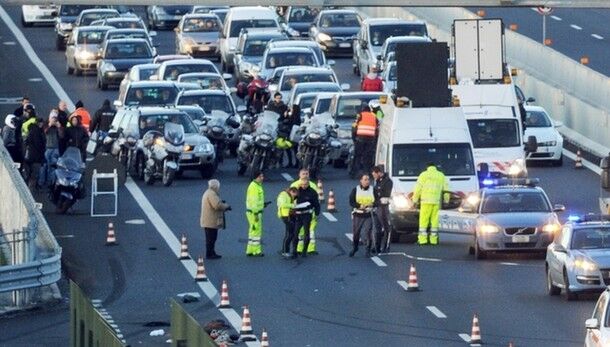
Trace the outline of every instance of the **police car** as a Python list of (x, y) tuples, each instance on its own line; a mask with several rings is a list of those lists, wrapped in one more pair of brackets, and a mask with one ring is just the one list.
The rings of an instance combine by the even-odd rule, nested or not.
[(470, 253), (475, 255), (475, 259), (483, 259), (491, 252), (513, 252), (517, 251), (542, 252), (553, 240), (555, 235), (561, 227), (556, 214), (566, 208), (562, 205), (551, 205), (550, 201), (543, 189), (537, 186), (539, 181), (535, 179), (510, 179), (486, 179), (482, 182), (484, 187), (478, 193), (468, 196), (462, 210), (468, 212), (475, 212), (474, 219), (472, 224), (474, 235), (473, 242), (470, 248)]
[(586, 320), (585, 324), (587, 331), (586, 333), (584, 347), (601, 347), (610, 345), (610, 313), (608, 305), (610, 301), (610, 288), (607, 288), (600, 296), (594, 309), (592, 317)]
[(546, 258), (547, 290), (549, 295), (560, 295), (562, 288), (566, 295), (567, 300), (575, 300), (579, 293), (603, 291), (610, 282), (610, 216), (587, 215), (583, 217), (570, 216), (569, 220), (557, 234), (554, 242), (548, 246)]

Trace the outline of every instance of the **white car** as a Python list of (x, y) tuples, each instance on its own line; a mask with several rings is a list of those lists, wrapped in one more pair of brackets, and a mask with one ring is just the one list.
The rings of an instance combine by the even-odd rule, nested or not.
[(25, 27), (29, 27), (35, 24), (55, 24), (55, 18), (57, 15), (59, 6), (51, 4), (49, 5), (22, 5), (22, 25)]
[(585, 324), (587, 332), (586, 333), (584, 345), (586, 347), (591, 347), (606, 346), (610, 345), (610, 321), (608, 307), (610, 300), (610, 290), (608, 287), (600, 296), (594, 309), (592, 317), (586, 320)]
[(395, 60), (394, 62), (389, 63), (386, 69), (381, 73), (381, 77), (383, 81), (383, 92), (389, 94), (394, 94), (394, 91), (397, 87), (397, 66)]
[(561, 122), (552, 120), (549, 116), (545, 109), (539, 106), (535, 106), (525, 105), (526, 114), (525, 129), (524, 139), (534, 135), (537, 139), (538, 147), (536, 151), (527, 154), (527, 161), (550, 161), (556, 166), (561, 166), (563, 162), (562, 150), (563, 146), (563, 136), (558, 132), (557, 128), (563, 126)]

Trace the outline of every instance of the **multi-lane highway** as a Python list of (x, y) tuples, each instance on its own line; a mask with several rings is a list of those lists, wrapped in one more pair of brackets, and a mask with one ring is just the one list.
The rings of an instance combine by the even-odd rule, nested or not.
[[(463, 336), (470, 334), (472, 315), (478, 313), (485, 345), (506, 346), (512, 340), (516, 346), (582, 346), (584, 335), (584, 320), (589, 317), (597, 296), (593, 295), (576, 302), (567, 302), (561, 297), (549, 297), (545, 290), (544, 262), (539, 255), (505, 255), (483, 261), (475, 261), (467, 252), (468, 238), (441, 234), (440, 246), (425, 247), (409, 244), (393, 244), (391, 253), (372, 260), (361, 254), (349, 259), (351, 223), (347, 195), (357, 181), (348, 179), (347, 171), (325, 167), (322, 174), (325, 190), (332, 188), (336, 192), (338, 212), (321, 216), (317, 235), (319, 255), (297, 260), (283, 260), (278, 253), (284, 229), (271, 207), (265, 212), (263, 240), (266, 256), (262, 258), (246, 258), (247, 225), (245, 215), (245, 192), (248, 181), (238, 176), (235, 159), (227, 159), (215, 176), (221, 180), (221, 195), (234, 208), (228, 215), (227, 230), (221, 231), (216, 249), (224, 258), (205, 262), (210, 284), (219, 291), (222, 279), (229, 282), (231, 303), (240, 315), (242, 305), (250, 305), (254, 330), (258, 333), (265, 327), (274, 346), (466, 346)], [(175, 258), (175, 240), (183, 234), (188, 237), (191, 256), (204, 253), (204, 236), (199, 226), (200, 200), (207, 182), (191, 173), (170, 187), (148, 186), (130, 181), (120, 189), (120, 212), (114, 221), (119, 245), (115, 247), (104, 247), (108, 218), (89, 218), (89, 199), (80, 201), (70, 215), (56, 216), (43, 193), (35, 197), (44, 204), (43, 212), (63, 249), (65, 274), (74, 280), (94, 299), (100, 299), (131, 345), (165, 345), (169, 336), (151, 337), (150, 331), (169, 321), (169, 299), (180, 293), (199, 292), (201, 301), (184, 305), (202, 323), (218, 318), (226, 319), (194, 281), (192, 269)], [(48, 27), (21, 28), (19, 24), (0, 21), (0, 77), (0, 99), (28, 94), (39, 111), (46, 112), (58, 102), (57, 92), (63, 89), (74, 103), (80, 98), (91, 111), (100, 106), (103, 99), (116, 99), (117, 90), (101, 91), (95, 87), (95, 76), (78, 77), (66, 75), (64, 54), (55, 50), (53, 29)], [(541, 166), (530, 168), (530, 176), (539, 177), (552, 202), (565, 204), (570, 214), (596, 211), (600, 177), (587, 170), (573, 170), (573, 162), (567, 160), (562, 168)], [(68, 341), (68, 311), (61, 304), (57, 309), (0, 321), (0, 345), (66, 345)], [(264, 186), (268, 201), (273, 199), (297, 174), (295, 170), (279, 169), (268, 173)], [(410, 263), (417, 265), (421, 292), (408, 294), (396, 281), (406, 281)], [(340, 80), (357, 87), (359, 83), (351, 73), (351, 59), (339, 59), (335, 68)], [(160, 54), (174, 53), (174, 32), (164, 31), (157, 36)], [(38, 70), (36, 55), (57, 81), (57, 86)], [(4, 7), (12, 20), (18, 23), (19, 7)], [(24, 49), (24, 42), (11, 29), (21, 32), (34, 50)], [(18, 105), (0, 103), (0, 111), (6, 114)]]

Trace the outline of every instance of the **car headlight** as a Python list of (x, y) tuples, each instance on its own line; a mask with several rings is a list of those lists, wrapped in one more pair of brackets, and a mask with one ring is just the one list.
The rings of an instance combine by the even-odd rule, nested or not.
[(102, 65), (102, 69), (105, 71), (116, 71), (116, 67), (111, 63), (105, 63)]
[(541, 147), (553, 147), (557, 145), (557, 141), (545, 141), (547, 142), (542, 142), (538, 143), (538, 146)]
[(189, 37), (185, 37), (183, 41), (183, 45), (186, 50), (189, 51), (193, 48), (192, 47), (196, 45), (197, 44), (195, 40), (194, 39)]
[(183, 147), (183, 151), (186, 152), (191, 152), (189, 151), (193, 150), (193, 146), (189, 145), (184, 145)]
[(323, 33), (319, 33), (317, 36), (317, 38), (321, 41), (332, 41), (332, 37), (330, 35)]
[(85, 60), (89, 60), (94, 58), (95, 56), (92, 52), (85, 50), (80, 50), (76, 52), (75, 55), (77, 59)]
[(560, 230), (561, 226), (560, 224), (553, 222), (549, 223), (548, 223), (543, 226), (542, 229), (543, 232), (552, 233), (552, 234), (556, 233)]
[(597, 270), (597, 265), (591, 261), (584, 258), (576, 258), (574, 262), (574, 266), (579, 269), (590, 272), (593, 271)]
[(469, 205), (473, 206), (477, 206), (480, 201), (480, 197), (479, 195), (475, 193), (472, 193), (467, 196), (466, 201)]
[(488, 221), (480, 221), (477, 225), (477, 231), (478, 231), (485, 234), (493, 233), (497, 233), (500, 231), (500, 227), (493, 223)]
[(398, 193), (392, 195), (392, 203), (395, 209), (400, 210), (408, 210), (413, 208), (413, 202), (404, 194)]
[(67, 30), (71, 30), (72, 28), (72, 23), (60, 22), (59, 25), (59, 29), (64, 31)]
[(194, 151), (197, 153), (201, 153), (212, 152), (214, 147), (210, 144), (208, 143), (204, 143), (206, 144), (200, 144), (196, 146), (195, 147)]
[(524, 161), (521, 159), (516, 159), (510, 166), (508, 171), (508, 175), (512, 177), (516, 177), (526, 172), (525, 165)]
[(165, 140), (163, 138), (159, 137), (155, 139), (154, 144), (160, 146), (164, 146), (165, 144)]

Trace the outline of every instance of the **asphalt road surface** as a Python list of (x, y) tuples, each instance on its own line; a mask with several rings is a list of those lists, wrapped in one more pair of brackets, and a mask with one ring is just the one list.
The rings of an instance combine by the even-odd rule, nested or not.
[[(336, 193), (338, 213), (321, 215), (317, 235), (319, 255), (287, 262), (278, 255), (284, 228), (271, 206), (265, 213), (263, 242), (266, 256), (262, 258), (246, 258), (245, 253), (247, 234), (245, 203), (246, 178), (238, 176), (236, 160), (226, 159), (215, 175), (221, 182), (221, 195), (234, 209), (228, 214), (227, 229), (220, 232), (217, 250), (224, 258), (205, 262), (210, 282), (201, 286), (194, 282), (192, 263), (176, 260), (177, 240), (183, 234), (188, 236), (190, 254), (196, 256), (204, 252), (204, 237), (199, 225), (200, 201), (206, 182), (193, 173), (188, 173), (169, 188), (160, 185), (150, 186), (128, 180), (127, 187), (120, 187), (119, 216), (113, 219), (119, 244), (115, 247), (104, 247), (108, 218), (89, 218), (89, 199), (79, 201), (70, 215), (57, 216), (43, 193), (35, 198), (44, 203), (44, 213), (63, 250), (66, 273), (82, 287), (91, 298), (101, 300), (131, 346), (166, 345), (167, 336), (150, 337), (151, 324), (169, 322), (169, 299), (183, 292), (200, 292), (201, 302), (184, 305), (202, 323), (218, 318), (234, 317), (215, 308), (222, 279), (229, 282), (231, 304), (240, 315), (242, 305), (249, 305), (255, 332), (267, 329), (272, 344), (278, 346), (463, 346), (467, 344), (460, 334), (470, 334), (473, 313), (478, 313), (483, 340), (487, 346), (506, 346), (512, 340), (516, 346), (582, 346), (585, 331), (584, 320), (590, 316), (597, 296), (593, 295), (574, 302), (566, 302), (563, 297), (549, 297), (545, 291), (544, 263), (539, 255), (501, 255), (486, 261), (476, 261), (467, 254), (469, 238), (442, 234), (439, 247), (421, 247), (411, 244), (393, 244), (391, 254), (368, 260), (362, 252), (349, 259), (351, 223), (347, 196), (357, 182), (349, 179), (346, 170), (325, 167), (321, 174), (326, 192), (332, 188)], [(56, 93), (59, 86), (75, 102), (80, 98), (92, 112), (106, 99), (116, 99), (117, 90), (101, 91), (95, 87), (95, 75), (78, 77), (66, 75), (64, 54), (55, 50), (53, 29), (48, 27), (18, 28), (60, 85), (51, 85), (32, 62), (32, 52), (26, 52), (3, 20), (0, 24), (0, 77), (0, 98), (14, 98), (28, 93), (40, 111), (47, 112), (58, 100)], [(600, 177), (587, 170), (573, 170), (573, 162), (567, 159), (561, 168), (543, 166), (530, 168), (530, 176), (539, 178), (553, 203), (564, 203), (570, 213), (596, 211)], [(0, 321), (0, 345), (68, 345), (68, 309), (60, 308)], [(264, 184), (267, 200), (272, 200), (297, 175), (296, 170), (279, 169), (269, 173)], [(417, 265), (421, 293), (407, 293), (396, 281), (406, 281), (410, 263)], [(358, 82), (351, 73), (351, 59), (339, 59), (336, 68), (340, 81), (357, 87)], [(161, 55), (174, 52), (173, 31), (163, 31), (156, 37)], [(20, 12), (18, 7), (4, 7), (17, 24)], [(0, 104), (0, 112), (11, 112), (17, 104)]]

